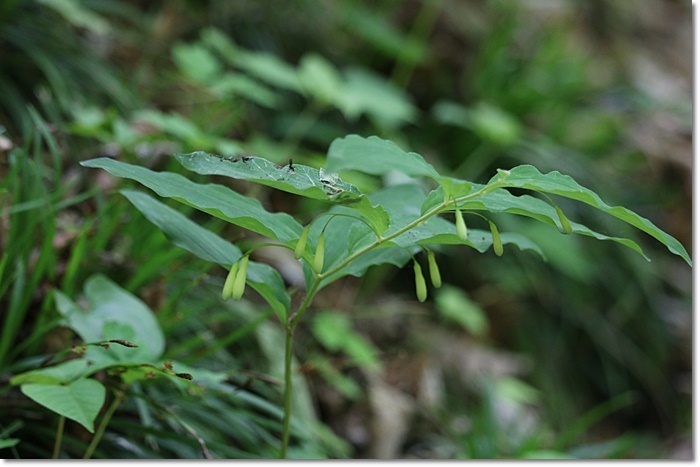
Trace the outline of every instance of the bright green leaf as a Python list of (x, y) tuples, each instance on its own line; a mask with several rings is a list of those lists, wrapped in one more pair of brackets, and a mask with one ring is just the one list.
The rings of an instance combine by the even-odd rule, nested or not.
[(103, 385), (92, 379), (81, 379), (66, 385), (25, 384), (20, 387), (23, 394), (48, 409), (79, 423), (92, 433), (94, 432), (94, 421), (104, 403), (106, 392)]
[(441, 316), (460, 325), (473, 335), (480, 336), (488, 332), (489, 324), (484, 311), (480, 306), (469, 298), (466, 293), (455, 286), (445, 285), (437, 290), (435, 300), (437, 309)]
[(410, 101), (408, 95), (402, 90), (383, 78), (365, 69), (351, 69), (344, 73), (345, 79), (344, 92), (337, 97), (336, 104), (347, 118), (353, 120), (365, 113), (370, 119), (385, 127), (394, 128), (406, 123), (414, 121), (416, 117), (417, 111)]
[(295, 68), (273, 54), (240, 50), (238, 54), (234, 57), (226, 57), (231, 65), (244, 70), (250, 74), (267, 83), (277, 87), (294, 91), (301, 92), (301, 88)]
[(67, 384), (79, 378), (90, 374), (97, 371), (89, 360), (85, 359), (74, 359), (57, 365), (24, 372), (13, 377), (9, 382), (15, 386), (29, 383), (44, 384)]
[(222, 70), (221, 62), (207, 49), (197, 44), (178, 44), (173, 48), (172, 52), (174, 60), (180, 71), (186, 76), (194, 81), (204, 84), (213, 82), (220, 74)]
[(161, 356), (166, 345), (163, 334), (154, 315), (145, 303), (116, 284), (103, 275), (93, 275), (86, 281), (84, 292), (89, 304), (87, 311), (83, 311), (80, 307), (59, 291), (54, 292), (58, 309), (65, 321), (65, 325), (73, 329), (86, 343), (112, 339), (124, 339), (132, 341), (140, 347), (128, 348), (112, 344), (109, 350), (101, 349), (110, 354), (115, 361), (138, 362), (155, 360)]
[(378, 369), (379, 365), (374, 347), (363, 337), (353, 330), (351, 321), (347, 316), (340, 313), (332, 312), (319, 312), (314, 317), (312, 324), (312, 329), (314, 334), (321, 344), (331, 351), (342, 351), (352, 358), (355, 363), (362, 366), (373, 369)]
[(13, 447), (20, 443), (20, 439), (14, 438), (6, 438), (4, 439), (0, 439), (0, 449), (4, 449)]
[(349, 170), (354, 170), (375, 175), (383, 175), (393, 170), (415, 177), (426, 176), (438, 180), (440, 176), (434, 168), (423, 159), (419, 154), (411, 152), (405, 152), (392, 142), (373, 136), (366, 138), (356, 135), (351, 135), (334, 140), (329, 148), (326, 169), (333, 172), (339, 172)]
[(210, 91), (219, 96), (223, 96), (234, 95), (243, 97), (262, 106), (274, 109), (278, 104), (278, 95), (268, 88), (256, 81), (244, 75), (231, 72), (227, 72), (221, 76), (208, 87)]
[(310, 95), (323, 104), (332, 104), (338, 96), (342, 95), (343, 91), (343, 84), (341, 76), (334, 66), (327, 60), (323, 57), (315, 53), (310, 53), (303, 56), (298, 67), (298, 79), (305, 92)]

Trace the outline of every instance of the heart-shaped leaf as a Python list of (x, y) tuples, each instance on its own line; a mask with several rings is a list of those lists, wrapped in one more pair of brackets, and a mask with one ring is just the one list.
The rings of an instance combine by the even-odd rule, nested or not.
[(117, 345), (111, 346), (109, 350), (101, 349), (117, 362), (151, 362), (157, 360), (163, 353), (165, 346), (164, 336), (154, 315), (145, 303), (119, 286), (103, 275), (93, 275), (85, 283), (85, 295), (91, 305), (86, 312), (63, 293), (56, 291), (55, 296), (58, 309), (65, 319), (65, 324), (72, 329), (86, 342), (94, 342), (112, 339), (125, 339), (136, 343), (139, 348), (129, 348)]
[(106, 391), (103, 385), (94, 379), (80, 379), (67, 385), (29, 384), (23, 384), (20, 388), (25, 395), (46, 408), (79, 423), (92, 433), (94, 432), (94, 421), (104, 403)]

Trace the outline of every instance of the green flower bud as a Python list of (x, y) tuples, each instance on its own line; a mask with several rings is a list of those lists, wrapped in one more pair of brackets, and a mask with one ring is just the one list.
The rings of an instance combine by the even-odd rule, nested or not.
[(304, 229), (298, 241), (294, 253), (294, 258), (299, 259), (302, 257), (306, 247), (307, 241), (308, 236), (310, 228), (310, 223)]
[(567, 234), (571, 234), (572, 232), (572, 227), (569, 221), (562, 211), (559, 206), (555, 206), (555, 209), (559, 218), (562, 233)]
[(420, 264), (414, 260), (414, 269), (416, 289), (416, 294), (417, 298), (420, 302), (424, 302), (427, 297), (427, 287), (422, 271)]
[(234, 300), (239, 300), (243, 295), (245, 288), (247, 273), (247, 269), (249, 260), (249, 256), (246, 255), (241, 259), (236, 276), (233, 283), (232, 292), (232, 296)]
[(501, 240), (500, 235), (496, 226), (493, 222), (489, 221), (489, 224), (493, 240), (493, 245), (494, 251), (497, 256), (501, 256), (503, 253), (503, 245)]
[(458, 237), (461, 241), (467, 241), (467, 228), (465, 223), (461, 212), (459, 208), (456, 208), (455, 215), (456, 228), (456, 232)]
[(325, 249), (324, 251), (325, 243), (325, 239), (323, 231), (319, 237), (312, 267), (314, 271), (318, 274), (320, 274), (323, 268), (324, 262), (324, 257)]
[(428, 250), (428, 258), (429, 270), (431, 281), (434, 287), (437, 288), (441, 287), (442, 282), (441, 281), (440, 271), (436, 262), (434, 253), (432, 250)]
[(238, 270), (239, 265), (238, 262), (233, 263), (227, 276), (225, 282), (224, 286), (222, 290), (222, 300), (226, 301), (231, 297), (235, 278)]

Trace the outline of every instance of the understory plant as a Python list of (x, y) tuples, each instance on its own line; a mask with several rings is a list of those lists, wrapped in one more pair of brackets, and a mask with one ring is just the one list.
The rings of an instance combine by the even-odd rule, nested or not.
[[(692, 265), (689, 255), (679, 242), (646, 219), (623, 207), (608, 205), (594, 192), (580, 185), (573, 179), (556, 171), (544, 174), (531, 165), (521, 165), (507, 170), (499, 169), (486, 184), (443, 176), (419, 154), (404, 151), (392, 142), (378, 138), (351, 135), (336, 140), (330, 145), (325, 166), (321, 169), (293, 163), (279, 165), (261, 157), (245, 155), (227, 157), (198, 152), (177, 155), (176, 159), (187, 169), (201, 175), (229, 177), (263, 185), (299, 196), (327, 202), (328, 208), (303, 224), (287, 213), (267, 211), (259, 201), (219, 184), (201, 184), (175, 173), (154, 171), (108, 158), (94, 159), (81, 163), (86, 167), (103, 169), (115, 176), (134, 180), (164, 198), (172, 199), (259, 235), (266, 239), (243, 251), (233, 243), (206, 229), (144, 192), (125, 189), (120, 192), (175, 244), (204, 260), (216, 263), (228, 271), (222, 290), (222, 300), (241, 299), (247, 287), (253, 288), (269, 305), (285, 331), (284, 353), (283, 420), (279, 457), (287, 458), (292, 425), (293, 377), (293, 346), (295, 331), (312, 307), (314, 299), (323, 288), (345, 276), (362, 277), (371, 266), (388, 263), (400, 268), (410, 264), (414, 272), (416, 297), (423, 302), (429, 295), (428, 283), (437, 289), (442, 283), (439, 266), (442, 246), (466, 246), (484, 253), (491, 251), (498, 256), (511, 253), (513, 248), (531, 251), (546, 259), (535, 241), (517, 232), (500, 232), (497, 217), (506, 214), (528, 217), (557, 229), (563, 234), (577, 234), (618, 243), (646, 257), (640, 246), (632, 239), (604, 235), (568, 217), (557, 203), (558, 197), (569, 198), (606, 213), (647, 233)], [(290, 250), (300, 262), (305, 281), (305, 289), (294, 302), (279, 272), (267, 264), (254, 260), (256, 248), (271, 245)], [(371, 193), (365, 193), (339, 176), (352, 170), (397, 181)]]

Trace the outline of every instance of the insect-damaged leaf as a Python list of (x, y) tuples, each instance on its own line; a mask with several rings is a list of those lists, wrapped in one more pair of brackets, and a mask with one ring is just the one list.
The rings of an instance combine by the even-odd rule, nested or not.
[(355, 186), (342, 180), (337, 174), (303, 165), (290, 163), (280, 166), (264, 158), (251, 156), (239, 157), (222, 157), (202, 152), (177, 155), (178, 161), (187, 169), (204, 175), (218, 175), (250, 181), (302, 196), (348, 206), (367, 219), (378, 233), (383, 233), (388, 226), (388, 216), (382, 207), (372, 205), (368, 198)]
[(221, 185), (211, 184), (198, 184), (178, 174), (167, 172), (155, 172), (145, 168), (120, 162), (107, 158), (100, 158), (82, 162), (81, 165), (93, 168), (102, 168), (116, 176), (132, 179), (151, 189), (161, 196), (171, 198), (226, 221), (273, 239), (294, 245), (304, 229), (291, 215), (283, 213), (270, 213), (263, 208), (259, 201), (243, 195)]

